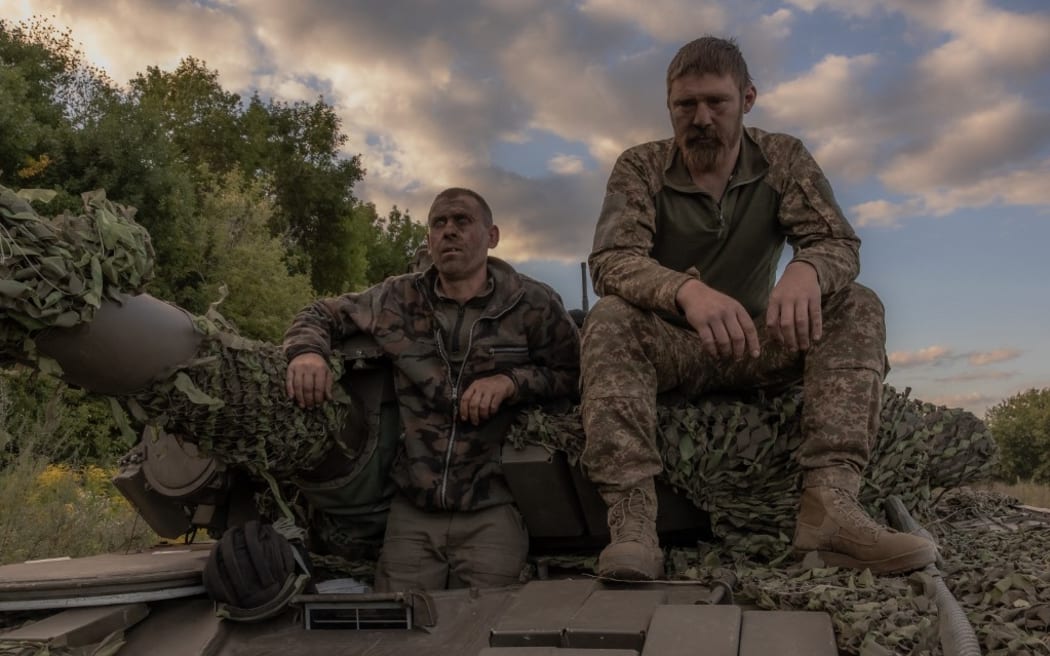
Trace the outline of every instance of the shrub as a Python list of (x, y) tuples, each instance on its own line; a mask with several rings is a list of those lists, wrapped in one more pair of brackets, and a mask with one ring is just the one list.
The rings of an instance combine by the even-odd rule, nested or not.
[(1024, 480), (1050, 484), (1050, 388), (1031, 389), (1008, 398), (990, 409), (986, 416), (986, 421), (999, 447), (1001, 456), (1001, 476), (1008, 481)]

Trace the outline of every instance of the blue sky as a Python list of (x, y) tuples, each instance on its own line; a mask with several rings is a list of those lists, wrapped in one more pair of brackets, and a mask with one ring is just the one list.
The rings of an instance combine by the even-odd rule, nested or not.
[(1, 15), (14, 20), (40, 13), (69, 28), (89, 58), (122, 82), (151, 64), (170, 69), (189, 54), (207, 61), (227, 88), (246, 95), (254, 91), (288, 100), (326, 98), (341, 114), (350, 154), (360, 153), (369, 173), (355, 192), (383, 209), (396, 204), (422, 219), (435, 192), (453, 184), (475, 188), (490, 200), (505, 238), (495, 253), (558, 289), (569, 307), (580, 306), (580, 262), (586, 258), (609, 169), (619, 152), (634, 144), (671, 135), (664, 102), (664, 69), (680, 44), (706, 33), (736, 37), (748, 61), (760, 93), (746, 124), (800, 136), (825, 170), (844, 209), (863, 240), (861, 281), (875, 289), (886, 303), (892, 383), (922, 399), (983, 413), (988, 406), (1023, 389), (1050, 386), (1050, 257), (1050, 8), (1044, 0), (571, 0), (265, 1), (0, 0)]

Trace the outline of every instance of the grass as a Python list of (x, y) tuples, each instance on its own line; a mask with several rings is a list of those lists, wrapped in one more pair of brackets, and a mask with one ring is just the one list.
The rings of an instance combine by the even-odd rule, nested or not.
[(112, 472), (97, 466), (75, 467), (52, 464), (37, 460), (24, 460), (0, 472), (0, 564), (34, 559), (67, 556), (73, 557), (104, 553), (136, 550), (156, 542), (157, 538), (110, 482)]
[(1026, 505), (1050, 509), (1050, 486), (1031, 482), (1020, 482), (1013, 484), (1009, 484), (998, 482), (994, 482), (982, 487), (990, 490), (1013, 496)]
[(61, 395), (55, 395), (31, 412), (21, 403), (11, 377), (0, 375), (0, 564), (43, 558), (67, 556), (73, 557), (103, 553), (135, 550), (155, 543), (158, 539), (111, 483), (110, 479), (116, 472), (116, 464), (60, 463), (54, 455), (67, 449), (71, 430), (70, 418), (77, 418), (77, 408), (67, 408)]

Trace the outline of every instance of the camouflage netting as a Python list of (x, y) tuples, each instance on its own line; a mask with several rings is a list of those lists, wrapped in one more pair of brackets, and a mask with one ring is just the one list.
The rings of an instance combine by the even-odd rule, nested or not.
[[(352, 409), (344, 394), (321, 409), (301, 410), (285, 397), (284, 382), (286, 359), (278, 346), (244, 339), (213, 310), (206, 317), (195, 317), (195, 328), (205, 337), (197, 354), (144, 391), (121, 401), (143, 423), (198, 440), (203, 450), (256, 472), (267, 472), (279, 476), (313, 468), (334, 442), (330, 437), (339, 434)], [(37, 361), (47, 371), (60, 374), (59, 367), (36, 354), (32, 337), (42, 329), (70, 327), (90, 321), (104, 300), (139, 293), (153, 276), (154, 254), (147, 231), (134, 221), (135, 210), (108, 201), (103, 190), (83, 194), (84, 214), (41, 217), (27, 200), (48, 200), (55, 193), (38, 190), (15, 192), (0, 185), (0, 359)], [(338, 377), (342, 363), (333, 359), (331, 363)]]
[[(711, 515), (712, 529), (728, 550), (742, 556), (756, 556), (775, 562), (788, 554), (798, 505), (801, 470), (792, 456), (801, 442), (800, 426), (801, 388), (796, 388), (778, 396), (764, 396), (748, 401), (722, 399), (659, 407), (659, 437), (665, 464), (664, 478)], [(986, 478), (994, 466), (996, 446), (985, 425), (969, 412), (936, 406), (911, 399), (887, 385), (884, 389), (881, 425), (859, 498), (872, 514), (879, 517), (881, 500), (890, 494), (899, 496), (911, 512), (921, 518), (928, 514), (931, 490), (952, 487)], [(511, 440), (518, 445), (532, 443), (566, 452), (572, 462), (579, 458), (583, 435), (578, 409), (557, 415), (536, 408), (525, 413), (512, 429)]]
[[(991, 656), (1012, 656), (1050, 653), (1050, 513), (1027, 513), (1012, 499), (998, 494), (962, 488), (949, 492), (934, 505), (925, 525), (936, 537), (944, 563), (942, 571), (946, 584), (973, 626), (984, 654)], [(794, 563), (778, 567), (742, 558), (733, 565), (738, 581), (734, 589), (737, 602), (769, 610), (821, 610), (831, 614), (840, 653), (867, 656), (942, 654), (938, 633), (938, 610), (933, 600), (930, 576), (922, 572), (906, 576), (879, 576), (838, 568), (809, 567)], [(718, 577), (724, 558), (713, 545), (699, 550), (672, 550), (668, 562), (669, 577), (709, 582)]]
[(133, 220), (135, 210), (107, 201), (103, 190), (83, 194), (84, 215), (64, 213), (52, 218), (40, 217), (27, 202), (27, 198), (47, 200), (54, 192), (30, 191), (18, 193), (0, 185), (0, 314), (6, 319), (0, 322), (0, 360), (33, 357), (31, 334), (46, 327), (67, 327), (90, 321), (104, 298), (116, 298), (119, 293), (138, 293), (153, 276), (154, 256), (148, 233)]
[[(215, 455), (228, 464), (240, 465), (255, 473), (284, 478), (313, 469), (337, 442), (335, 438), (348, 421), (353, 408), (349, 399), (336, 385), (334, 401), (312, 409), (302, 409), (286, 396), (285, 383), (286, 358), (279, 346), (241, 338), (213, 314), (209, 317), (195, 317), (195, 325), (204, 336), (196, 357), (178, 366), (170, 374), (143, 391), (121, 401), (139, 420), (177, 435), (191, 436), (204, 453)], [(342, 371), (342, 360), (332, 357), (330, 364), (337, 380)]]

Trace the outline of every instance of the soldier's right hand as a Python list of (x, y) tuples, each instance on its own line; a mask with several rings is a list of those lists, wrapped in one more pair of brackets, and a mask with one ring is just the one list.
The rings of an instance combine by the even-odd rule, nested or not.
[(303, 353), (292, 359), (288, 364), (286, 376), (286, 389), (288, 397), (293, 399), (302, 408), (311, 408), (319, 405), (332, 398), (332, 372), (325, 358), (316, 353)]
[(717, 291), (698, 280), (693, 279), (682, 285), (677, 292), (676, 300), (687, 320), (699, 336), (704, 351), (714, 358), (722, 357), (740, 360), (746, 355), (757, 358), (761, 352), (757, 331), (751, 318), (741, 304), (730, 296)]

